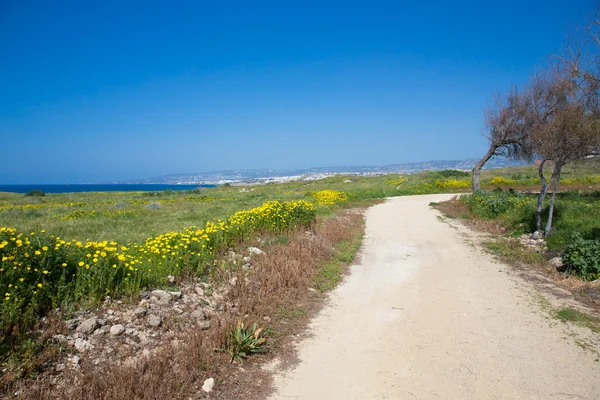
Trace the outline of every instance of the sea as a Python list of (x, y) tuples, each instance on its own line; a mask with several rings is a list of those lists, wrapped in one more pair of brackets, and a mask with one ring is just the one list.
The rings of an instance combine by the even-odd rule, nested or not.
[(46, 193), (66, 193), (89, 192), (127, 192), (144, 191), (185, 190), (190, 190), (198, 188), (208, 188), (217, 186), (215, 185), (203, 185), (195, 184), (191, 185), (185, 184), (28, 184), (26, 185), (0, 185), (0, 192), (27, 193), (33, 190), (40, 190)]

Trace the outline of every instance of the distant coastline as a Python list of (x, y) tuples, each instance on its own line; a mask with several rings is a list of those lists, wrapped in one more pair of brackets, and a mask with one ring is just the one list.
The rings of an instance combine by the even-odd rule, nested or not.
[(40, 190), (46, 193), (70, 193), (93, 192), (120, 192), (151, 191), (178, 190), (192, 190), (200, 187), (207, 188), (217, 186), (210, 184), (120, 184), (23, 184), (21, 185), (0, 185), (0, 192), (23, 193), (27, 193), (33, 190)]

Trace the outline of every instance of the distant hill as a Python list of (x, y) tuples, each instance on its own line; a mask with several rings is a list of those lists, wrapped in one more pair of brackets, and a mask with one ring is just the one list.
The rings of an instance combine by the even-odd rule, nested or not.
[[(427, 170), (439, 170), (448, 169), (471, 170), (479, 159), (466, 159), (464, 160), (442, 160), (396, 164), (381, 166), (350, 166), (324, 167), (290, 170), (268, 169), (242, 170), (231, 170), (200, 173), (186, 173), (116, 182), (122, 184), (216, 184), (246, 182), (281, 182), (295, 180), (312, 180), (334, 175), (344, 174), (357, 175), (380, 175), (394, 173), (407, 174)], [(511, 161), (504, 158), (493, 158), (486, 163), (485, 168), (487, 169), (519, 165), (524, 165), (522, 163)]]

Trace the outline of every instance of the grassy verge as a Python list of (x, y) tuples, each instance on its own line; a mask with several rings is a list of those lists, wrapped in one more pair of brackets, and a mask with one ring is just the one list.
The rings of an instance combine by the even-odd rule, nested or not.
[[(333, 259), (343, 269), (343, 263), (352, 261), (364, 231), (364, 222), (361, 214), (341, 210), (332, 217), (320, 217), (311, 234), (302, 229), (289, 232), (286, 240), (281, 240), (281, 235), (271, 237), (263, 247), (266, 253), (259, 257), (251, 270), (222, 270), (212, 278), (217, 282), (230, 282), (233, 276), (238, 279), (227, 295), (227, 303), (236, 304), (239, 310), (235, 313), (225, 311), (214, 316), (212, 327), (208, 331), (187, 330), (182, 326), (170, 325), (172, 332), (179, 334), (176, 346), (169, 342), (133, 363), (105, 360), (98, 363), (83, 360), (80, 370), (66, 372), (58, 379), (50, 374), (43, 374), (34, 381), (23, 381), (18, 389), (27, 399), (94, 398), (129, 399), (186, 398), (200, 394), (203, 381), (211, 376), (217, 383), (210, 397), (217, 399), (237, 399), (264, 398), (264, 385), (255, 385), (257, 379), (262, 379), (260, 365), (272, 359), (275, 354), (284, 355), (292, 351), (294, 338), (302, 333), (308, 318), (322, 305), (323, 297), (318, 291), (311, 291), (318, 276)], [(241, 320), (247, 328), (255, 325), (261, 332), (265, 347), (260, 353), (245, 361), (235, 359), (232, 367), (230, 354), (214, 350), (227, 347), (227, 337), (240, 326)], [(339, 275), (327, 274), (330, 287)], [(243, 370), (238, 367), (243, 362)]]

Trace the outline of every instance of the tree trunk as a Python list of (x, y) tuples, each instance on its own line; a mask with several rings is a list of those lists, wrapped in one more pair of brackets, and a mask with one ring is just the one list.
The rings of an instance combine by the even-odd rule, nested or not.
[(474, 167), (472, 171), (472, 188), (473, 192), (481, 190), (480, 181), (480, 170), (485, 164), (495, 153), (498, 147), (497, 145), (491, 144), (489, 149), (487, 153), (480, 160)]
[(543, 169), (544, 165), (547, 160), (542, 160), (538, 168), (538, 174), (541, 180), (542, 185), (539, 193), (538, 198), (535, 216), (536, 224), (536, 231), (541, 231), (542, 223), (542, 215), (543, 201), (545, 197), (548, 188), (547, 184), (546, 179), (543, 173)]
[(551, 233), (553, 215), (554, 203), (557, 190), (559, 184), (562, 165), (556, 163), (551, 180), (555, 181), (554, 182), (552, 197), (551, 197), (549, 210), (548, 214), (548, 218), (544, 233), (544, 237), (546, 237)]

